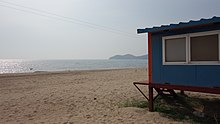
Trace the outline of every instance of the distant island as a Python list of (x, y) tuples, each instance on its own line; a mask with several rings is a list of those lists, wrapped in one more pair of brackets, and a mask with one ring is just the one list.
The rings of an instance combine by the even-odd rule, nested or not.
[(116, 55), (109, 58), (110, 59), (147, 59), (148, 57), (148, 55), (136, 56), (129, 54), (125, 54), (127, 55)]

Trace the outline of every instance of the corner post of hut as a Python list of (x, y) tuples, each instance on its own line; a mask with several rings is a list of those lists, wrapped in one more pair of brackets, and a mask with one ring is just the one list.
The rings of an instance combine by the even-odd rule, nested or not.
[(151, 34), (152, 33), (148, 32), (148, 72), (149, 86), (148, 85), (149, 93), (149, 111), (153, 112), (154, 111), (153, 98), (153, 87), (151, 86), (152, 80), (152, 47), (151, 38)]

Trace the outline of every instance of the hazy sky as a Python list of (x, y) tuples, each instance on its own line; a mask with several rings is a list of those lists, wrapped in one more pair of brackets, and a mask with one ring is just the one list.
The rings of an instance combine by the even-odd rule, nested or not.
[[(147, 50), (146, 35), (136, 35), (136, 29), (140, 28), (156, 26), (163, 24), (177, 23), (180, 21), (188, 21), (191, 19), (197, 20), (201, 18), (209, 18), (213, 16), (220, 16), (220, 0), (4, 0), (0, 0), (0, 59), (105, 59), (116, 54), (129, 54), (140, 55), (145, 54)], [(5, 2), (10, 2), (9, 4)]]

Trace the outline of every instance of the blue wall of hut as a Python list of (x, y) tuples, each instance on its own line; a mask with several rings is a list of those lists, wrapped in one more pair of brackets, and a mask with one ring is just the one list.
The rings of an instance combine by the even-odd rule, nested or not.
[(167, 36), (177, 35), (189, 33), (194, 33), (199, 32), (216, 30), (220, 30), (220, 26), (218, 25), (212, 25), (214, 26), (201, 27), (190, 29), (176, 30), (164, 32), (156, 33), (152, 33), (152, 77), (153, 83), (168, 83), (180, 85), (200, 86), (204, 86), (215, 87), (215, 86), (220, 87), (220, 64), (218, 65), (189, 65), (191, 64), (185, 65), (163, 65), (162, 62), (162, 37)]

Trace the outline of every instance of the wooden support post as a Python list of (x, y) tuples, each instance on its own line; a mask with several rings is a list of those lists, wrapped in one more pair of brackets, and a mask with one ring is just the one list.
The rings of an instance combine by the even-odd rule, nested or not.
[(151, 41), (152, 43), (151, 38), (151, 34), (152, 33), (148, 32), (148, 71), (149, 85), (149, 111), (152, 112), (154, 111), (153, 100), (153, 88), (150, 84), (152, 83), (152, 45)]
[(153, 100), (154, 102), (153, 97), (153, 87), (149, 85), (149, 111), (152, 112), (154, 111)]
[(180, 92), (181, 95), (185, 95), (184, 91), (182, 89)]

